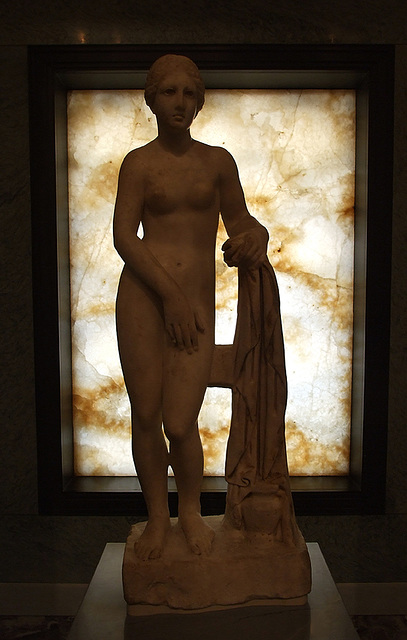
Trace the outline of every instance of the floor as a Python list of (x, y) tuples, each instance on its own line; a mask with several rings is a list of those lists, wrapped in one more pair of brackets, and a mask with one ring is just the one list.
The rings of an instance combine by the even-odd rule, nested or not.
[(362, 640), (407, 640), (407, 616), (403, 615), (374, 615), (370, 616), (362, 615), (351, 616), (354, 625), (361, 639)]
[(73, 616), (0, 616), (0, 639), (5, 640), (65, 640), (67, 637), (74, 618)]
[[(73, 620), (75, 616), (0, 616), (0, 639), (5, 640), (66, 640)], [(407, 615), (352, 615), (352, 620), (361, 640), (407, 640)]]

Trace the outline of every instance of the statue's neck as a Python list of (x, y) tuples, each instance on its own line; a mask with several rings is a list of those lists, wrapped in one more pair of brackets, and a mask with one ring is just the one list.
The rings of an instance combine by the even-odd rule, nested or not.
[(177, 155), (181, 155), (187, 152), (192, 146), (194, 143), (189, 130), (181, 132), (177, 131), (173, 133), (166, 131), (159, 131), (157, 139), (158, 144), (166, 151)]

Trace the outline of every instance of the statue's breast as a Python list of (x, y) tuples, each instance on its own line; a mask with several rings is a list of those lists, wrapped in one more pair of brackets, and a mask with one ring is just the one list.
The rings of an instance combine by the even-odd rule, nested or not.
[(216, 182), (210, 175), (199, 172), (192, 172), (188, 170), (183, 172), (175, 171), (170, 171), (150, 177), (147, 182), (145, 194), (145, 204), (150, 213), (157, 214), (167, 214), (179, 210), (205, 210), (215, 205), (217, 196)]

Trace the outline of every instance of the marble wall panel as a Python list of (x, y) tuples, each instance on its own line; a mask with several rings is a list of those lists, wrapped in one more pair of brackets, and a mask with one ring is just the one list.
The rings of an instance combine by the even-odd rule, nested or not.
[[(287, 442), (290, 471), (296, 475), (346, 474), (348, 469), (351, 388), (352, 293), (353, 279), (353, 217), (355, 98), (353, 91), (208, 91), (205, 106), (192, 127), (195, 138), (227, 148), (236, 158), (249, 209), (270, 231), (269, 257), (276, 270), (280, 288), (287, 357), (289, 396), (287, 415)], [(74, 413), (76, 474), (83, 475), (134, 474), (131, 456), (129, 406), (122, 379), (115, 337), (114, 314), (115, 295), (122, 264), (113, 247), (111, 229), (118, 168), (126, 152), (155, 138), (155, 118), (144, 104), (140, 91), (73, 91), (69, 100), (69, 171)], [(209, 389), (199, 420), (205, 455), (205, 473), (222, 476), (230, 416), (230, 390)], [(221, 222), (217, 245), (217, 344), (232, 343), (236, 311), (237, 273), (223, 264), (220, 247), (226, 236)]]

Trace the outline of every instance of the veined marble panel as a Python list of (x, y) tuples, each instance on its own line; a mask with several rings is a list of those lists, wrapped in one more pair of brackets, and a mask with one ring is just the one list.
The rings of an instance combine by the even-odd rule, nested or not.
[[(349, 470), (353, 304), (353, 217), (355, 150), (355, 92), (338, 90), (259, 90), (207, 91), (205, 105), (193, 125), (192, 136), (206, 143), (226, 147), (236, 159), (249, 210), (270, 230), (269, 257), (275, 269), (280, 289), (289, 389), (286, 428), (289, 467), (291, 475), (343, 475)], [(144, 103), (141, 90), (127, 91), (74, 91), (69, 94), (68, 119), (74, 433), (76, 474), (81, 475), (134, 475), (131, 453), (130, 412), (117, 351), (114, 316), (115, 295), (122, 264), (112, 245), (112, 219), (119, 166), (127, 152), (150, 141), (156, 136), (155, 119)], [(222, 476), (230, 416), (230, 390), (209, 389), (199, 419), (205, 455), (205, 474)], [(217, 246), (217, 344), (232, 343), (236, 313), (237, 273), (223, 264), (220, 247), (226, 236), (220, 223)]]

